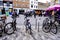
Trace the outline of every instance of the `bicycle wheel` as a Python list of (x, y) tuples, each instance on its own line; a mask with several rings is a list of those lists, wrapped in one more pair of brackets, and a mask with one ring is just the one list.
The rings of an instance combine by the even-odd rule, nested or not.
[(48, 18), (43, 21), (43, 25), (42, 30), (47, 33), (50, 32), (50, 26), (48, 22), (49, 19)]
[(55, 34), (57, 33), (57, 26), (54, 24), (52, 24), (51, 28), (51, 32)]
[(42, 30), (47, 33), (50, 32), (50, 28), (49, 25), (43, 25)]
[(12, 26), (12, 22), (6, 24), (4, 29), (6, 34), (10, 35), (14, 33), (13, 27)]
[(1, 24), (0, 25), (0, 37), (2, 37), (3, 29), (2, 27), (4, 26)]
[(0, 37), (2, 37), (2, 36), (3, 31), (1, 27), (0, 29)]

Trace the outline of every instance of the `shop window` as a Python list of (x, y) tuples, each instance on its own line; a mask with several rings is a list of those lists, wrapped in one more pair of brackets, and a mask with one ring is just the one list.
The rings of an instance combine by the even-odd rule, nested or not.
[(19, 10), (19, 14), (23, 14), (24, 12), (24, 10)]
[(37, 9), (37, 6), (36, 7)]

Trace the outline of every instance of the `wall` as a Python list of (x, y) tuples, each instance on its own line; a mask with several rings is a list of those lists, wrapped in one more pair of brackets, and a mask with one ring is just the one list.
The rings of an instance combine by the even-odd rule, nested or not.
[[(38, 1), (34, 0), (30, 0), (30, 10), (31, 9), (38, 9)], [(31, 6), (32, 4), (33, 6), (32, 8)], [(37, 8), (36, 7), (37, 5)]]
[(18, 1), (20, 0), (13, 0), (13, 9), (16, 9), (18, 14), (20, 12), (18, 11), (22, 9), (25, 10), (25, 13), (27, 9), (28, 11), (29, 7), (29, 0), (21, 1), (23, 0)]
[(46, 8), (50, 5), (48, 3), (44, 3), (38, 2), (38, 9), (42, 10), (46, 10)]
[(25, 2), (13, 0), (13, 4), (14, 6), (12, 7), (17, 8), (29, 8), (29, 1), (26, 0)]

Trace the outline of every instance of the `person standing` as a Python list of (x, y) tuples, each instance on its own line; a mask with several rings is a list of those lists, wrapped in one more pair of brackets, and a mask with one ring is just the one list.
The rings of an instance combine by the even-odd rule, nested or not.
[(12, 18), (16, 18), (18, 16), (17, 12), (13, 11), (12, 16)]
[(5, 12), (7, 17), (8, 15), (9, 17), (9, 11), (7, 10)]

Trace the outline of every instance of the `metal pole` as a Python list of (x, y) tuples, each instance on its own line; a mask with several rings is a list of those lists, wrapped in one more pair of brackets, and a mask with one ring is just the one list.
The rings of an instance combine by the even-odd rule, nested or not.
[(38, 23), (38, 33), (39, 31), (39, 21)]
[(37, 29), (37, 18), (36, 20), (35, 23), (36, 21), (35, 25), (35, 29)]

